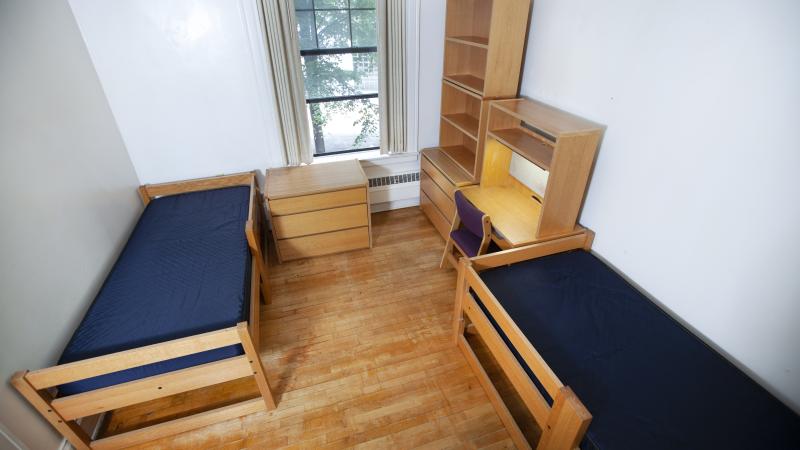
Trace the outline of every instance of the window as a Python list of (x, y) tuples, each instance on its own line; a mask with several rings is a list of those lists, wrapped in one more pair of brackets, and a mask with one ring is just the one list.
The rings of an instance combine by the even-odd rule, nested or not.
[(379, 122), (376, 0), (294, 0), (297, 21), (307, 109), (313, 132), (314, 152), (315, 156), (376, 149), (380, 146)]

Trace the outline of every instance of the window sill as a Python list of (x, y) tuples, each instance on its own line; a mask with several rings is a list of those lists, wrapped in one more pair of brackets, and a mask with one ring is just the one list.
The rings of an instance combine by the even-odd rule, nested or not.
[(399, 154), (393, 154), (389, 155), (380, 153), (379, 149), (366, 151), (324, 156), (314, 156), (312, 164), (318, 164), (341, 161), (351, 160), (355, 159), (363, 163), (368, 163), (368, 165), (386, 165), (414, 161), (418, 159), (418, 152), (410, 152)]

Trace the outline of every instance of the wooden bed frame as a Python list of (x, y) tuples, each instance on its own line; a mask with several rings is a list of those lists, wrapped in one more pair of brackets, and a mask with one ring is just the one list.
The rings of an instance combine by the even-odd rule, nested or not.
[[(476, 375), (516, 446), (521, 449), (532, 448), (506, 406), (467, 340), (465, 336), (465, 318), (471, 322), (470, 331), (478, 334), (519, 395), (525, 407), (534, 419), (542, 433), (536, 449), (541, 450), (573, 450), (579, 445), (590, 423), (592, 416), (569, 387), (564, 385), (513, 321), (478, 275), (480, 271), (575, 249), (591, 249), (594, 232), (584, 228), (582, 233), (545, 242), (468, 259), (463, 257), (459, 261), (457, 286), (453, 324), (455, 344), (459, 347)], [(552, 407), (547, 402), (477, 303), (472, 293), (476, 295), (511, 342), (553, 401)]]
[[(263, 210), (254, 172), (161, 184), (140, 186), (139, 193), (146, 206), (154, 197), (234, 186), (250, 186), (250, 202), (245, 231), (252, 259), (251, 295), (249, 320), (232, 327), (38, 370), (17, 372), (11, 379), (12, 384), (42, 415), (55, 428), (77, 449), (103, 449), (122, 448), (265, 410), (276, 409), (276, 404), (259, 355), (259, 323), (260, 295), (268, 298), (268, 279), (267, 264), (262, 248)], [(230, 405), (107, 437), (94, 440), (76, 423), (77, 419), (96, 415), (116, 409), (245, 377), (254, 377), (261, 396)], [(59, 398), (52, 392), (57, 386), (114, 372), (228, 346), (242, 344), (244, 355)]]

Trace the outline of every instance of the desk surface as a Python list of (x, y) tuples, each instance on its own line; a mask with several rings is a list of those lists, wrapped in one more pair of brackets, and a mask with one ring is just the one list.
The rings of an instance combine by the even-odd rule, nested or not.
[(267, 170), (267, 184), (266, 195), (270, 200), (335, 191), (351, 188), (364, 187), (367, 183), (367, 179), (358, 160), (348, 160), (346, 161), (273, 169)]
[(492, 187), (470, 186), (461, 189), (466, 198), (482, 211), (490, 216), (493, 228), (500, 234), (503, 240), (513, 247), (529, 244), (537, 241), (536, 235), (541, 208), (541, 203), (515, 189), (504, 187)]

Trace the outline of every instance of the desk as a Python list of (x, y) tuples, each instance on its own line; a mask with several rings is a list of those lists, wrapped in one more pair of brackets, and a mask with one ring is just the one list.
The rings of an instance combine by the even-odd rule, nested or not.
[(537, 236), (538, 226), (542, 205), (530, 196), (510, 187), (498, 186), (468, 186), (460, 190), (468, 200), (479, 209), (490, 216), (493, 228), (492, 239), (503, 249), (528, 245), (540, 240)]

